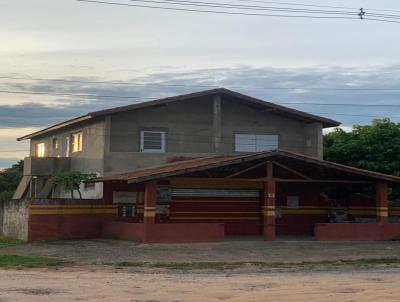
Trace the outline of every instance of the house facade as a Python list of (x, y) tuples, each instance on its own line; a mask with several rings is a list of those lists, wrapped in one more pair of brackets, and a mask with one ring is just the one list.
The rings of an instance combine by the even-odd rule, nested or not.
[[(181, 160), (203, 157), (219, 154), (237, 154), (278, 149), (282, 149), (305, 155), (321, 158), (323, 154), (322, 137), (322, 128), (340, 125), (336, 121), (316, 116), (260, 100), (225, 89), (215, 89), (207, 91), (125, 106), (91, 113), (20, 138), (20, 140), (30, 139), (30, 157), (25, 159), (24, 179), (16, 193), (16, 199), (24, 196), (41, 197), (67, 197), (68, 192), (63, 192), (61, 188), (51, 188), (47, 181), (51, 176), (60, 171), (77, 171), (105, 176)], [(102, 184), (85, 184), (81, 190), (85, 198), (101, 198), (103, 193)]]
[[(388, 186), (400, 184), (400, 177), (345, 166), (323, 160), (322, 128), (338, 126), (338, 122), (257, 99), (225, 89), (216, 89), (93, 112), (20, 138), (31, 140), (31, 156), (25, 159), (24, 176), (11, 202), (5, 208), (5, 234), (27, 240), (49, 240), (105, 237), (146, 242), (189, 242), (222, 241), (227, 236), (263, 236), (265, 240), (272, 240), (277, 236), (313, 236), (319, 240), (388, 240), (400, 237), (400, 208), (389, 207)], [(72, 198), (58, 186), (54, 188), (49, 180), (52, 175), (66, 171), (78, 171), (97, 174), (98, 178), (82, 185), (83, 199)], [(362, 188), (375, 192), (375, 197), (352, 194)]]

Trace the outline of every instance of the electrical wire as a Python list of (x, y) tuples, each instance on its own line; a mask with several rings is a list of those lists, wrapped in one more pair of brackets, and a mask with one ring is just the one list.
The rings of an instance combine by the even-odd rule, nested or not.
[(60, 93), (52, 92), (44, 92), (24, 91), (16, 91), (0, 90), (0, 93), (11, 94), (17, 94), (38, 95), (45, 95), (66, 96), (86, 97), (91, 98), (109, 98), (130, 99), (155, 99), (151, 97), (133, 96), (125, 96), (105, 95), (84, 94)]
[[(294, 13), (298, 13), (298, 12), (310, 14), (329, 14), (350, 15), (359, 18), (359, 10), (347, 11), (339, 11), (307, 9), (302, 9), (286, 7), (265, 6), (249, 5), (241, 5), (225, 3), (217, 2), (216, 3), (200, 1), (178, 0), (127, 0), (131, 2), (147, 3), (151, 3), (173, 5), (189, 6), (204, 7), (223, 8), (234, 9), (251, 10), (260, 11), (274, 11)], [(365, 15), (369, 16), (385, 18), (394, 19), (400, 19), (400, 15), (388, 14), (372, 13), (368, 11)]]
[[(29, 77), (0, 76), (0, 79), (12, 79), (16, 80), (39, 81), (59, 82), (70, 83), (95, 84), (122, 85), (139, 86), (149, 86), (172, 87), (188, 87), (211, 88), (217, 88), (224, 85), (223, 84), (213, 85), (191, 84), (176, 84), (154, 83), (120, 82), (122, 81), (90, 81), (84, 80), (62, 79), (41, 78)], [(378, 88), (374, 87), (366, 88), (344, 87), (277, 87), (245, 86), (233, 86), (227, 85), (232, 89), (253, 89), (276, 90), (326, 90), (349, 91), (400, 91), (400, 88)]]
[(396, 23), (400, 23), (400, 21), (389, 20), (374, 18), (365, 17), (364, 19), (367, 20), (381, 22)]
[[(337, 6), (319, 5), (311, 4), (307, 4), (288, 2), (269, 1), (259, 0), (235, 0), (233, 1), (241, 2), (258, 3), (275, 4), (279, 4), (296, 6), (311, 7), (326, 8), (343, 9), (354, 10), (358, 10), (361, 8), (357, 7), (353, 7)], [(396, 12), (400, 12), (399, 10), (382, 9), (374, 8), (364, 8), (365, 10), (372, 11), (377, 11)]]
[[(205, 13), (237, 15), (260, 16), (269, 17), (302, 18), (335, 19), (359, 19), (386, 22), (390, 19), (400, 19), (400, 15), (380, 14), (368, 13), (364, 10), (364, 15), (360, 15), (361, 9), (353, 12), (347, 11), (314, 10), (310, 9), (301, 9), (286, 7), (269, 7), (242, 5), (222, 3), (214, 3), (197, 1), (181, 0), (127, 0), (131, 2), (141, 3), (142, 4), (131, 4), (127, 3), (92, 0), (77, 0), (75, 1), (103, 4), (125, 6), (137, 7), (155, 9)], [(176, 7), (176, 5), (183, 6), (190, 6), (212, 8), (239, 9), (240, 10), (265, 11), (274, 11), (293, 14), (282, 14), (245, 13), (240, 11), (226, 11), (204, 9), (204, 10)], [(147, 5), (142, 3), (149, 3), (168, 5), (167, 6)], [(307, 15), (297, 15), (293, 13), (305, 13)], [(369, 15), (381, 18), (368, 18)], [(400, 23), (396, 21), (389, 21), (392, 23)], [(334, 14), (337, 16), (325, 16)], [(320, 14), (317, 16), (309, 14)]]
[(261, 11), (271, 11), (294, 12), (311, 13), (315, 13), (322, 14), (320, 13), (329, 14), (346, 14), (356, 16), (358, 12), (340, 11), (315, 10), (307, 9), (301, 9), (286, 7), (263, 6), (247, 5), (240, 5), (225, 3), (215, 3), (198, 1), (180, 0), (127, 0), (133, 2), (139, 2), (160, 4), (175, 5), (187, 6), (206, 7), (225, 8), (236, 9), (250, 10)]
[(273, 17), (296, 18), (302, 18), (323, 19), (350, 19), (354, 20), (354, 17), (336, 16), (319, 16), (297, 15), (271, 14), (253, 13), (248, 13), (228, 11), (204, 10), (193, 9), (185, 8), (172, 7), (158, 6), (145, 5), (113, 2), (93, 0), (77, 0), (75, 1), (83, 2), (112, 5), (123, 6), (135, 7), (155, 9), (165, 10), (180, 11), (190, 12), (205, 13), (221, 14), (234, 15), (259, 16), (268, 17)]
[[(105, 95), (85, 94), (62, 93), (50, 92), (44, 92), (22, 91), (8, 91), (0, 90), (0, 93), (8, 94), (41, 95), (69, 96), (78, 97), (101, 98), (129, 99), (136, 99), (136, 102), (132, 104), (137, 104), (143, 101), (150, 100), (148, 99), (155, 100), (164, 98), (166, 97), (153, 97), (131, 96)], [(285, 105), (305, 105), (328, 106), (342, 106), (365, 107), (400, 107), (400, 104), (375, 104), (371, 104), (349, 103), (324, 103), (304, 102), (300, 102), (297, 101), (293, 102), (273, 102), (274, 104)], [(299, 87), (295, 89), (300, 89)]]

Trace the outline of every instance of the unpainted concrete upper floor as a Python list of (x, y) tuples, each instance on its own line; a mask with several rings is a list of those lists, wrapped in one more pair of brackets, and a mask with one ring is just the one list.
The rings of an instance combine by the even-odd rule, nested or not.
[[(282, 111), (278, 108), (273, 108), (232, 95), (221, 93), (209, 93), (171, 102), (161, 102), (148, 106), (123, 110), (116, 110), (55, 129), (31, 137), (31, 157), (70, 158), (69, 170), (95, 173), (106, 175), (183, 159), (218, 154), (226, 154), (257, 151), (269, 149), (283, 149), (298, 153), (321, 158), (323, 154), (322, 135), (324, 120), (309, 118), (300, 114)], [(34, 175), (34, 169), (27, 169)]]

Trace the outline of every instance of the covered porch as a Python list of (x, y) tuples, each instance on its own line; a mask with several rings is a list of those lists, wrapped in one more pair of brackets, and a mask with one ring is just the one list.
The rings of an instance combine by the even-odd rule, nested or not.
[[(397, 219), (398, 210), (394, 207), (389, 210), (388, 197), (388, 184), (399, 184), (400, 178), (341, 165), (289, 152), (279, 150), (252, 154), (202, 158), (100, 178), (96, 181), (104, 181), (104, 202), (118, 205), (118, 217), (113, 221), (108, 221), (103, 224), (103, 236), (145, 242), (202, 242), (223, 241), (225, 236), (262, 236), (266, 240), (273, 240), (279, 235), (312, 236), (319, 240), (387, 240), (400, 236), (400, 224), (388, 221), (391, 213), (393, 221)], [(352, 194), (356, 188), (369, 193), (375, 193), (375, 198)]]

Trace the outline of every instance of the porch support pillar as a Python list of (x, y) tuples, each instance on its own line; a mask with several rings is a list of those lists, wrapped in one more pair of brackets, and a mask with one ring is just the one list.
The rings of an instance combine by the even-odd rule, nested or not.
[(275, 223), (275, 205), (276, 183), (272, 180), (268, 180), (264, 185), (264, 205), (263, 209), (264, 221), (264, 240), (274, 240), (276, 236)]
[(143, 242), (151, 242), (151, 238), (154, 231), (155, 219), (156, 208), (157, 190), (157, 185), (156, 181), (149, 181), (145, 183), (144, 207), (143, 219), (144, 225), (144, 229)]
[(388, 220), (388, 187), (386, 183), (377, 183), (376, 186), (376, 211), (377, 221), (380, 222), (387, 222)]

